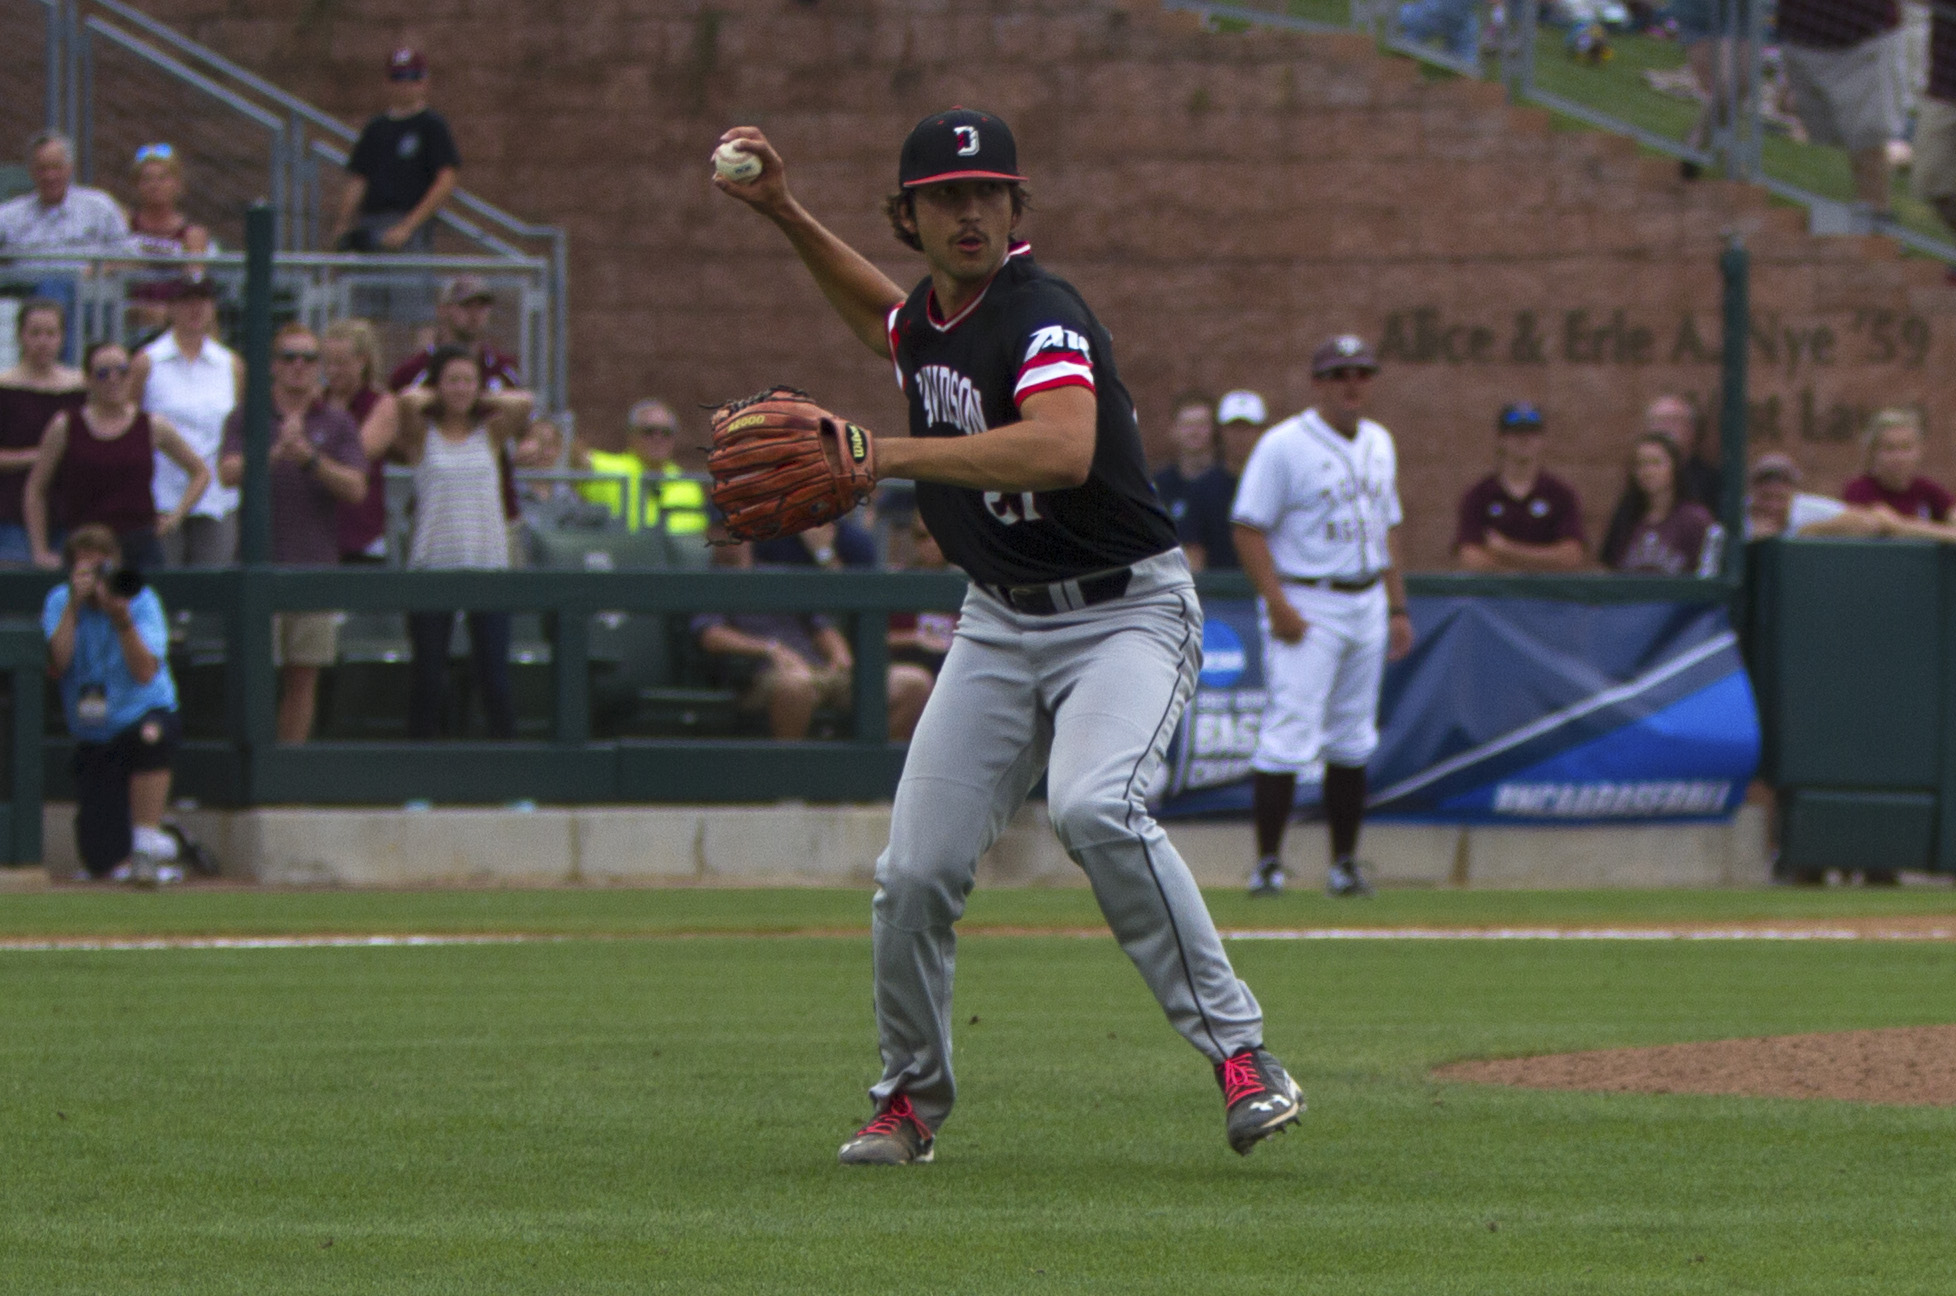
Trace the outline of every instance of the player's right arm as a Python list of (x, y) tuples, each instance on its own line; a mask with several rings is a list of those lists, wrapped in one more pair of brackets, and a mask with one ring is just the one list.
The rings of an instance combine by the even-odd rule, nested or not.
[(740, 141), (743, 149), (763, 161), (763, 173), (748, 183), (735, 183), (715, 172), (712, 182), (725, 193), (747, 204), (781, 229), (826, 298), (853, 333), (879, 357), (890, 359), (889, 316), (906, 299), (906, 293), (868, 260), (817, 221), (788, 191), (783, 160), (757, 127), (733, 127), (721, 136), (719, 143)]

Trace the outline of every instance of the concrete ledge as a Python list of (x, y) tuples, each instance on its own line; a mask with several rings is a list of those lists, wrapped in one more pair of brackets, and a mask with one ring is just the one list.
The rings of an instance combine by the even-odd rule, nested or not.
[[(236, 811), (198, 810), (180, 815), (187, 829), (213, 851), (227, 876), (277, 886), (603, 885), (868, 886), (889, 830), (888, 805), (822, 806), (786, 803), (775, 806), (505, 809), (336, 809), (289, 807)], [(1378, 824), (1367, 827), (1362, 852), (1381, 883), (1432, 887), (1563, 888), (1737, 886), (1764, 883), (1768, 873), (1763, 812), (1747, 805), (1729, 823), (1535, 828)], [(1085, 886), (1085, 878), (1057, 844), (1040, 803), (1023, 809), (978, 867), (981, 886)], [(1167, 833), (1203, 886), (1237, 886), (1246, 880), (1254, 851), (1247, 822), (1172, 823)], [(71, 805), (50, 804), (44, 809), (45, 877), (63, 881), (76, 873)], [(1321, 886), (1328, 861), (1323, 828), (1299, 824), (1285, 845), (1294, 885)]]

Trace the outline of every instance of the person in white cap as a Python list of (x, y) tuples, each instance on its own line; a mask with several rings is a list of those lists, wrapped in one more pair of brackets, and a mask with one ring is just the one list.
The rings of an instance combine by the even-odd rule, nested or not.
[(1219, 457), (1216, 463), (1190, 485), (1185, 510), (1177, 520), (1178, 534), (1193, 570), (1235, 570), (1241, 567), (1235, 548), (1231, 515), (1239, 480), (1267, 422), (1267, 409), (1260, 394), (1241, 388), (1224, 394), (1217, 407)]
[(1795, 462), (1785, 454), (1773, 452), (1760, 456), (1750, 473), (1744, 537), (1749, 540), (1773, 537), (1815, 536), (1858, 537), (1907, 533), (1902, 527), (1890, 525), (1908, 522), (1886, 509), (1857, 507), (1832, 498), (1798, 490), (1803, 475)]

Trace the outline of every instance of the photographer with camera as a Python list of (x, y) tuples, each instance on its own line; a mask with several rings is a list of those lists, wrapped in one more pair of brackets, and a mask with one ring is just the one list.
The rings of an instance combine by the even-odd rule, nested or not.
[(166, 660), (168, 626), (156, 592), (144, 586), (140, 571), (120, 564), (123, 545), (106, 525), (84, 525), (70, 533), (62, 549), (69, 579), (49, 593), (41, 618), (49, 647), (49, 673), (58, 683), (68, 727), (77, 741), (74, 769), (77, 791), (76, 837), (86, 879), (124, 881), (151, 886), (182, 881), (175, 840), (160, 827), (170, 787), (170, 764), (180, 733), (176, 693)]

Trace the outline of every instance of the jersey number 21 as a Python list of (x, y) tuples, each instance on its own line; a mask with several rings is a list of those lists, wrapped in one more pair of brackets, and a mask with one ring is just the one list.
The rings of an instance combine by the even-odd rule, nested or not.
[(1044, 520), (1037, 507), (1035, 493), (1023, 492), (1011, 495), (996, 491), (987, 491), (984, 496), (987, 509), (1003, 525), (1013, 525), (1022, 521), (1035, 522)]

